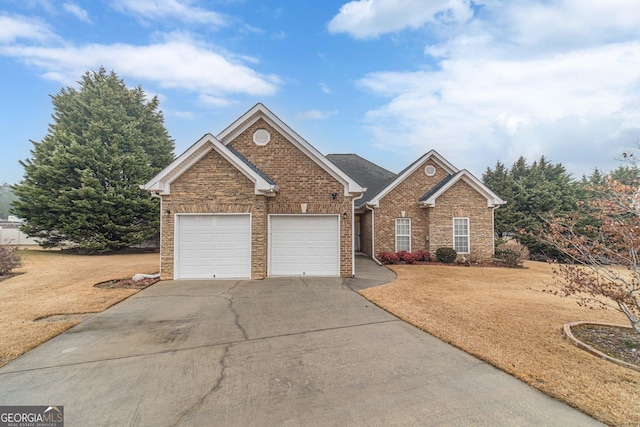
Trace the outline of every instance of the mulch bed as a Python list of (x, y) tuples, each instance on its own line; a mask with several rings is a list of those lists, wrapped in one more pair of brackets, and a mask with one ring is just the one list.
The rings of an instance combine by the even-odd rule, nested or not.
[(141, 290), (156, 283), (161, 280), (159, 278), (147, 279), (143, 279), (139, 281), (135, 282), (130, 278), (123, 278), (121, 279), (116, 279), (96, 284), (94, 287), (104, 289), (137, 289)]
[(631, 329), (625, 328), (619, 328), (611, 326), (586, 324), (588, 325), (573, 326), (571, 329), (572, 334), (578, 339), (590, 345), (605, 354), (628, 363), (640, 366), (640, 334)]

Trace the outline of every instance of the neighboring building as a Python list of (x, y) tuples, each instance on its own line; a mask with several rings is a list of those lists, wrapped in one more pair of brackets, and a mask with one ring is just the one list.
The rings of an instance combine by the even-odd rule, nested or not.
[(37, 239), (29, 237), (19, 229), (20, 225), (25, 221), (15, 216), (9, 215), (7, 220), (0, 219), (0, 244), (14, 245), (18, 246), (31, 245), (37, 245), (38, 243)]
[(395, 175), (355, 155), (332, 155), (325, 157), (263, 105), (257, 104), (218, 135), (206, 134), (143, 187), (161, 198), (161, 273), (163, 279), (258, 278), (295, 275), (351, 277), (354, 273), (354, 251), (360, 250), (372, 256), (378, 251), (429, 249), (441, 245), (455, 246), (479, 257), (491, 257), (493, 252), (493, 208), (504, 202), (466, 171), (458, 171), (435, 152), (428, 153), (400, 174)]

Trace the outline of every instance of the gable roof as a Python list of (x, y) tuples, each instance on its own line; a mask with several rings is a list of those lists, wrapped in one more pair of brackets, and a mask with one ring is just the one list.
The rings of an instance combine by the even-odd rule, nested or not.
[(424, 202), (432, 197), (440, 191), (443, 187), (447, 186), (450, 181), (460, 174), (460, 172), (456, 172), (458, 173), (448, 175), (438, 183), (430, 190), (417, 201)]
[(487, 207), (494, 207), (506, 203), (467, 170), (458, 170), (450, 163), (435, 151), (431, 150), (399, 173), (395, 174), (355, 154), (330, 154), (326, 156), (329, 160), (339, 167), (367, 189), (359, 203), (358, 209), (366, 205), (377, 208), (380, 199), (386, 195), (424, 164), (427, 160), (431, 160), (449, 174), (421, 197), (416, 202), (424, 206), (435, 207), (436, 199), (456, 183), (462, 180), (487, 199)]
[(361, 199), (359, 199), (359, 204), (361, 205), (369, 201), (370, 198), (377, 194), (395, 178), (396, 174), (381, 167), (355, 154), (329, 154), (325, 157), (329, 160), (366, 189)]
[(434, 207), (436, 204), (436, 199), (459, 181), (463, 181), (487, 199), (487, 207), (494, 207), (507, 203), (499, 197), (474, 176), (466, 170), (462, 170), (446, 177), (419, 199), (419, 204), (428, 207)]
[(263, 172), (234, 149), (224, 145), (208, 132), (170, 164), (140, 188), (164, 195), (170, 194), (170, 185), (180, 176), (212, 150), (214, 150), (224, 158), (250, 180), (254, 183), (254, 190), (255, 194), (260, 194), (269, 196), (273, 196), (278, 190), (276, 183)]
[(380, 199), (389, 193), (408, 177), (425, 162), (430, 159), (450, 175), (458, 172), (458, 169), (456, 168), (439, 154), (435, 150), (431, 150), (415, 161), (402, 171), (396, 175), (395, 179), (389, 183), (368, 201), (368, 204), (374, 207), (378, 207)]
[(315, 148), (280, 119), (261, 103), (258, 103), (221, 132), (217, 135), (217, 139), (226, 146), (234, 139), (260, 119), (264, 120), (313, 161), (338, 181), (343, 184), (345, 190), (343, 195), (359, 197), (366, 190), (361, 185), (330, 161)]

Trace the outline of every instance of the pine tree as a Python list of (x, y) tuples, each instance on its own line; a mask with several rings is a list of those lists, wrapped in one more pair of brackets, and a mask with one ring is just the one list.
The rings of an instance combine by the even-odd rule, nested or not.
[(558, 215), (573, 211), (577, 208), (582, 193), (580, 183), (573, 180), (571, 176), (561, 164), (553, 165), (543, 156), (529, 166), (522, 156), (508, 169), (498, 161), (494, 170), (488, 169), (483, 175), (483, 182), (504, 200), (508, 203), (495, 211), (495, 229), (499, 236), (511, 236), (527, 246), (533, 256), (556, 256), (558, 251), (545, 244), (535, 237), (545, 225), (544, 218), (551, 214)]
[(12, 188), (20, 200), (14, 203), (13, 213), (27, 220), (22, 230), (30, 236), (40, 238), (41, 245), (47, 247), (70, 243), (88, 252), (106, 252), (141, 243), (155, 235), (159, 228), (158, 202), (138, 187), (172, 161), (174, 144), (164, 127), (164, 122), (157, 98), (148, 101), (141, 87), (128, 89), (123, 81), (113, 72), (108, 73), (102, 68), (97, 72), (88, 72), (81, 78), (79, 90), (69, 87), (52, 96), (54, 122), (49, 125), (48, 133), (41, 142), (33, 142), (32, 157), (21, 163), (25, 169), (24, 179)]

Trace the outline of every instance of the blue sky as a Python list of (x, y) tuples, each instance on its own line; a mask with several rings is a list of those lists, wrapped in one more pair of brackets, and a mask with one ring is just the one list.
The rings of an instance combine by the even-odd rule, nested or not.
[(131, 87), (140, 85), (148, 94), (158, 95), (168, 131), (176, 142), (176, 156), (207, 132), (216, 134), (255, 104), (260, 101), (324, 154), (353, 152), (396, 172), (433, 148), (459, 168), (466, 168), (479, 177), (499, 160), (509, 166), (521, 155), (532, 161), (544, 155), (553, 162), (559, 162), (578, 177), (595, 169), (610, 170), (619, 165), (618, 157), (640, 139), (640, 3), (636, 0), (581, 1), (419, 0), (300, 1), (256, 0), (4, 0), (0, 5), (0, 149), (0, 182), (16, 183), (24, 173), (18, 161), (30, 157), (31, 140), (41, 141), (53, 119), (50, 96), (67, 86), (75, 86), (83, 72), (101, 67), (114, 71)]

